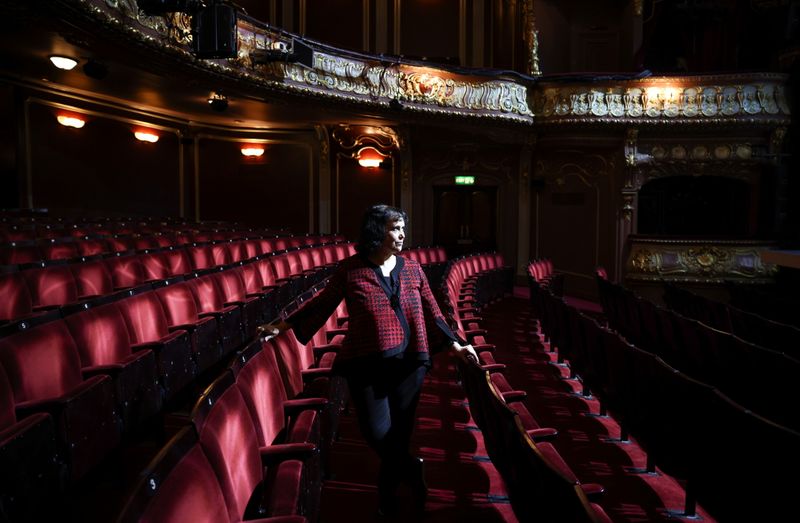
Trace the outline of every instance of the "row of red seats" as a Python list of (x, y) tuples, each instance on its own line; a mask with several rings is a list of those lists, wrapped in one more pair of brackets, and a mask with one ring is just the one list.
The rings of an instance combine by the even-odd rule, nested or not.
[(495, 466), (505, 480), (514, 511), (521, 521), (543, 521), (610, 522), (602, 508), (590, 502), (587, 496), (595, 497), (603, 491), (601, 486), (581, 483), (550, 442), (558, 434), (555, 429), (541, 426), (525, 405), (525, 392), (512, 389), (503, 372), (505, 366), (494, 359), (494, 345), (486, 342), (486, 329), (480, 329), (480, 318), (478, 314), (483, 305), (478, 296), (501, 296), (508, 290), (503, 279), (497, 274), (510, 273), (509, 268), (504, 268), (501, 257), (490, 258), (475, 256), (460, 260), (461, 264), (448, 274), (446, 295), (453, 322), (461, 333), (470, 340), (481, 361), (459, 362), (459, 370), (469, 402), (471, 413), (483, 435), (487, 450)]
[[(621, 425), (620, 440), (626, 441), (631, 434), (648, 455), (644, 470), (655, 472), (657, 467), (663, 472), (685, 481), (686, 498), (683, 516), (695, 517), (697, 501), (714, 517), (721, 521), (749, 521), (779, 519), (794, 506), (794, 483), (784, 479), (784, 472), (800, 465), (796, 449), (800, 441), (800, 433), (760, 417), (711, 385), (674, 367), (658, 355), (631, 344), (617, 333), (608, 329), (569, 305), (544, 287), (532, 285), (531, 290), (542, 314), (540, 320), (542, 330), (550, 339), (551, 349), (559, 351), (559, 359), (567, 361), (573, 374), (583, 382), (584, 394), (593, 394), (600, 400), (600, 414), (610, 413)], [(754, 379), (763, 385), (772, 378), (761, 379), (755, 375), (781, 373), (780, 368), (762, 368), (749, 377), (740, 375), (742, 380)], [(729, 364), (720, 361), (715, 366), (725, 373)], [(755, 448), (743, 442), (769, 442)], [(683, 341), (669, 338), (668, 343), (679, 346)], [(597, 278), (601, 285), (611, 285), (605, 279)], [(796, 410), (787, 402), (786, 409)], [(688, 347), (700, 347), (688, 342)], [(659, 336), (657, 329), (652, 335)]]
[[(239, 521), (264, 516), (285, 518), (263, 520), (271, 523), (303, 521), (317, 521), (326, 449), (333, 437), (330, 419), (342, 408), (336, 395), (331, 365), (341, 341), (342, 325), (346, 325), (346, 313), (342, 304), (326, 326), (316, 334), (317, 340), (304, 346), (289, 332), (265, 342), (255, 341), (236, 355), (230, 368), (201, 395), (189, 417), (191, 425), (179, 431), (140, 476), (140, 481), (122, 512), (118, 523), (155, 521), (166, 523), (188, 521)], [(195, 488), (184, 488), (190, 482)]]
[(791, 351), (797, 353), (797, 346), (791, 344), (791, 339), (784, 339), (786, 353), (752, 344), (728, 332), (721, 331), (667, 309), (662, 308), (619, 285), (600, 279), (599, 287), (609, 324), (634, 345), (658, 356), (671, 366), (696, 379), (718, 388), (726, 395), (754, 412), (775, 422), (800, 431), (800, 414), (791, 399), (793, 392), (793, 381), (800, 373), (800, 360), (786, 354)]
[[(731, 305), (707, 298), (672, 284), (665, 284), (664, 302), (672, 310), (686, 317), (691, 318), (720, 331), (727, 332), (757, 345), (784, 353), (796, 359), (800, 358), (800, 328), (794, 325), (774, 321)], [(797, 308), (787, 308), (786, 316), (797, 315)]]
[(442, 247), (417, 247), (403, 251), (403, 255), (411, 259), (416, 261), (422, 265), (447, 262), (447, 257), (445, 249)]
[(197, 241), (220, 240), (246, 236), (270, 236), (282, 234), (281, 230), (245, 227), (236, 223), (209, 221), (195, 222), (173, 218), (151, 218), (147, 219), (135, 218), (97, 218), (67, 219), (48, 216), (30, 217), (18, 217), (0, 216), (0, 240), (11, 241), (77, 237), (100, 235), (108, 236), (117, 235), (178, 233), (212, 235), (213, 237)]
[[(289, 297), (298, 295), (307, 285), (302, 278), (324, 267), (328, 268), (353, 252), (352, 244), (340, 243), (299, 249), (279, 254), (258, 256), (258, 249), (248, 249), (256, 244), (244, 241), (190, 246), (185, 248), (167, 249), (140, 254), (88, 259), (79, 263), (65, 264), (53, 264), (0, 275), (0, 294), (7, 297), (0, 305), (0, 323), (23, 319), (39, 314), (46, 310), (82, 302), (178, 276), (189, 276), (202, 271), (222, 269), (240, 261), (240, 272), (245, 283), (245, 293), (230, 291), (225, 294), (223, 301), (242, 301), (245, 294), (261, 292), (265, 287), (276, 287), (288, 282), (275, 306), (287, 304)], [(320, 280), (324, 273), (320, 273), (316, 280)]]
[(217, 245), (233, 245), (230, 249), (235, 262), (255, 256), (283, 250), (344, 241), (339, 235), (315, 235), (280, 237), (251, 237), (240, 240), (241, 236), (216, 238), (203, 234), (190, 235), (158, 234), (145, 235), (87, 236), (67, 240), (13, 241), (0, 246), (0, 265), (27, 265), (56, 260), (74, 260), (92, 256), (139, 252), (175, 247), (185, 247), (210, 243)]
[[(153, 289), (146, 287), (80, 305), (63, 319), (32, 321), (21, 331), (0, 340), (0, 365), (8, 376), (9, 393), (4, 396), (2, 434), (16, 434), (37, 418), (26, 419), (34, 412), (43, 411), (53, 420), (57, 452), (45, 461), (57, 469), (54, 473), (28, 473), (18, 467), (7, 469), (17, 487), (7, 492), (23, 493), (18, 499), (24, 500), (32, 478), (60, 478), (66, 468), (71, 479), (79, 479), (106, 457), (119, 443), (121, 430), (132, 429), (161, 410), (163, 404), (194, 381), (199, 372), (208, 368), (241, 344), (247, 333), (252, 334), (257, 324), (268, 319), (263, 307), (264, 299), (274, 290), (262, 283), (259, 267), (266, 267), (285, 253), (187, 279), (180, 278), (160, 281)], [(279, 344), (287, 362), (283, 367), (286, 384), (295, 393), (302, 388), (305, 374), (314, 375), (312, 371), (303, 373), (300, 366), (321, 364), (330, 366), (332, 358), (320, 356), (324, 352), (334, 353), (330, 340), (317, 340), (317, 348), (286, 344), (291, 338), (284, 338)], [(326, 426), (332, 427), (334, 415), (327, 411)], [(36, 442), (35, 438), (24, 436), (14, 440)], [(343, 398), (337, 397), (333, 404), (341, 408)], [(315, 350), (320, 355), (319, 362), (314, 361)], [(345, 246), (344, 255), (352, 247)], [(248, 283), (254, 292), (247, 292)], [(6, 456), (3, 445), (0, 455)]]
[(564, 274), (555, 272), (553, 262), (548, 258), (533, 260), (529, 263), (526, 270), (528, 277), (541, 286), (548, 287), (557, 295), (563, 295)]

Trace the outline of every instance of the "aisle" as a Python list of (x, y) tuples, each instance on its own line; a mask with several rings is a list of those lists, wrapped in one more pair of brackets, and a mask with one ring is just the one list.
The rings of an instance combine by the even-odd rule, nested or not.
[(410, 493), (403, 487), (400, 491), (400, 513), (391, 519), (376, 517), (377, 497), (375, 482), (377, 475), (377, 460), (360, 435), (352, 412), (342, 417), (341, 438), (332, 446), (331, 467), (333, 477), (325, 482), (323, 490), (321, 523), (353, 523), (379, 521), (412, 521), (421, 519), (428, 523), (463, 522), (512, 523), (517, 521), (505, 496), (505, 486), (486, 455), (481, 434), (476, 430), (465, 402), (463, 391), (456, 381), (453, 361), (449, 355), (442, 354), (436, 357), (434, 368), (426, 379), (418, 410), (417, 425), (412, 443), (417, 453), (425, 459), (427, 479), (430, 493), (424, 518), (417, 518), (410, 510)]

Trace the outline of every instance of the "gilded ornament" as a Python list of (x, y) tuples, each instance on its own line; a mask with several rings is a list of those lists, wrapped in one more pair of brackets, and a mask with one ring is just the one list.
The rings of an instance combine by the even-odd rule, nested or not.
[(716, 159), (723, 160), (727, 160), (731, 155), (731, 148), (726, 145), (719, 145), (714, 148), (714, 155)]
[(682, 160), (686, 158), (687, 154), (686, 148), (681, 145), (677, 145), (672, 147), (670, 153), (671, 157), (677, 160)]

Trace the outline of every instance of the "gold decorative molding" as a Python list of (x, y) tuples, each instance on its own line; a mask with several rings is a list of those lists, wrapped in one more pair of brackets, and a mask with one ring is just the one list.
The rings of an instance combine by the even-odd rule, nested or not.
[(331, 134), (333, 138), (343, 150), (353, 151), (366, 144), (374, 145), (385, 151), (400, 149), (400, 138), (397, 132), (393, 128), (384, 126), (370, 126), (341, 124), (334, 128)]
[(542, 73), (540, 69), (539, 58), (539, 40), (538, 38), (539, 32), (536, 25), (536, 21), (534, 9), (534, 0), (525, 0), (522, 5), (523, 9), (524, 25), (525, 29), (524, 38), (528, 54), (527, 61), (527, 71), (530, 76), (540, 76)]
[(790, 109), (785, 96), (786, 75), (767, 73), (761, 74), (720, 75), (689, 77), (658, 77), (602, 84), (570, 85), (541, 84), (533, 94), (533, 108), (538, 120), (544, 123), (607, 122), (635, 122), (639, 124), (662, 124), (679, 121), (692, 122), (723, 123), (736, 122), (787, 125), (790, 120)]
[(242, 19), (238, 21), (237, 29), (239, 49), (237, 59), (198, 60), (190, 51), (189, 17), (181, 14), (170, 14), (166, 16), (144, 16), (132, 0), (59, 0), (63, 3), (77, 6), (96, 23), (121, 35), (165, 53), (177, 56), (212, 74), (224, 74), (235, 80), (244, 80), (253, 86), (278, 91), (284, 91), (350, 102), (354, 101), (388, 108), (400, 101), (407, 110), (433, 114), (456, 115), (531, 123), (533, 115), (528, 106), (528, 90), (526, 85), (508, 80), (455, 73), (440, 68), (387, 61), (380, 57), (356, 57), (319, 50), (314, 50), (313, 67), (309, 68), (285, 60), (256, 65), (249, 56), (252, 51), (261, 50), (291, 49), (293, 35)]
[(773, 247), (773, 243), (761, 241), (660, 239), (629, 237), (630, 249), (626, 265), (626, 280), (642, 282), (663, 281), (705, 283), (720, 283), (730, 280), (757, 282), (772, 281), (777, 271), (777, 266), (762, 261), (761, 253)]

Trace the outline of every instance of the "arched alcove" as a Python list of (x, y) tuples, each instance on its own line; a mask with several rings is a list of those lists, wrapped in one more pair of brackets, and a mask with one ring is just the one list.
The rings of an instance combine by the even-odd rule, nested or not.
[(661, 235), (699, 237), (748, 237), (754, 235), (757, 212), (757, 187), (743, 180), (720, 176), (686, 176), (665, 177), (653, 180), (643, 185), (639, 192), (638, 234), (656, 236)]

